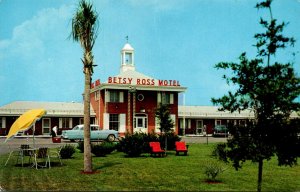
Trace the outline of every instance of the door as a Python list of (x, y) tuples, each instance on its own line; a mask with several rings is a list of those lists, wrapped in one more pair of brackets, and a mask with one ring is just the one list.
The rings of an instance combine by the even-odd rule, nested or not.
[(134, 132), (138, 132), (147, 133), (148, 130), (147, 129), (148, 120), (147, 119), (147, 115), (145, 114), (136, 114), (134, 120)]
[(42, 123), (42, 125), (43, 135), (47, 135), (48, 134), (49, 136), (51, 129), (51, 119), (49, 118), (43, 118)]
[(203, 120), (197, 120), (196, 123), (196, 134), (203, 134)]

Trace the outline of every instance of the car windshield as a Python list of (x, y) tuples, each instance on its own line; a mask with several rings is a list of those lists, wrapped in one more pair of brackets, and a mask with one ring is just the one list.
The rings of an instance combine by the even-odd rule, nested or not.
[(215, 129), (219, 131), (225, 131), (227, 129), (226, 126), (216, 126)]
[[(82, 130), (85, 128), (83, 126), (77, 125), (71, 130)], [(99, 130), (99, 127), (97, 126), (91, 126), (91, 129), (92, 131)]]
[(94, 131), (98, 130), (98, 127), (96, 126), (91, 126), (91, 130)]

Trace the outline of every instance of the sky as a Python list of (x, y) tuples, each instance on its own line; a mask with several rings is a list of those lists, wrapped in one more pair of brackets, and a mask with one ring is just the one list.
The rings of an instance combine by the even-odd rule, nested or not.
[[(120, 51), (126, 42), (125, 36), (129, 36), (129, 42), (135, 50), (135, 65), (138, 72), (157, 79), (178, 80), (181, 86), (187, 87), (184, 97), (186, 105), (212, 106), (211, 98), (222, 96), (234, 87), (227, 85), (222, 76), (225, 72), (216, 70), (214, 66), (220, 62), (238, 62), (238, 56), (245, 51), (250, 58), (255, 58), (256, 52), (254, 34), (264, 31), (259, 24), (260, 17), (269, 18), (268, 11), (254, 8), (258, 1), (254, 0), (91, 0), (99, 16), (99, 27), (98, 36), (93, 51), (95, 62), (98, 66), (94, 70), (93, 81), (99, 78), (101, 82), (105, 82), (109, 76), (119, 75), (120, 61)], [(69, 38), (71, 31), (71, 20), (76, 10), (79, 0), (0, 0), (0, 107), (15, 101), (82, 102), (82, 97), (84, 82), (81, 59), (83, 51), (78, 43)], [(277, 54), (273, 61), (293, 62), (298, 77), (300, 73), (300, 0), (274, 0), (272, 7), (273, 17), (280, 21), (290, 22), (284, 31), (284, 35), (295, 38), (297, 42), (293, 48), (286, 49)], [(291, 55), (296, 52), (296, 56)]]

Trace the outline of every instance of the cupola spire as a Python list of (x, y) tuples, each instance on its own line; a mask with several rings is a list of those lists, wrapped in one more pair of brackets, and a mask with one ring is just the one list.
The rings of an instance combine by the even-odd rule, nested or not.
[(130, 70), (135, 71), (134, 58), (134, 50), (130, 44), (128, 42), (128, 36), (126, 36), (126, 41), (127, 41), (123, 48), (122, 47), (121, 54), (121, 66), (120, 71), (122, 72), (126, 72), (124, 71)]

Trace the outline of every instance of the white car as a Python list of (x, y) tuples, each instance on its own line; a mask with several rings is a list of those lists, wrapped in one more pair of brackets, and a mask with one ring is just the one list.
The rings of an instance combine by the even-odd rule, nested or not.
[[(111, 142), (115, 140), (115, 139), (119, 137), (118, 134), (118, 132), (114, 130), (110, 130), (106, 129), (101, 130), (98, 125), (90, 125), (91, 129), (90, 133), (90, 139), (93, 140), (107, 140)], [(84, 139), (84, 129), (83, 131), (84, 125), (82, 124), (80, 125), (76, 125), (73, 129), (69, 130), (62, 131), (62, 137), (63, 139), (67, 139), (71, 141), (79, 140), (79, 141)]]

